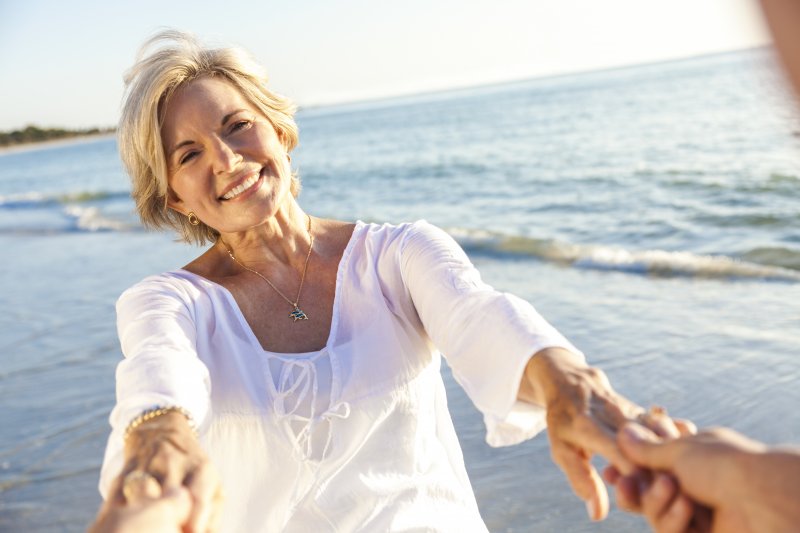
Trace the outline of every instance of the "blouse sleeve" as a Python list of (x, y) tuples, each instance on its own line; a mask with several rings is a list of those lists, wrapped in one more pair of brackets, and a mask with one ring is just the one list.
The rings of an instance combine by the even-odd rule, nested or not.
[(403, 280), (428, 335), (445, 356), (455, 378), (479, 410), (483, 413), (487, 431), (486, 440), (490, 446), (503, 446), (515, 444), (532, 437), (546, 427), (545, 409), (517, 400), (517, 395), (525, 367), (535, 353), (547, 347), (560, 347), (584, 356), (538, 313), (531, 304), (513, 295), (497, 291), (482, 281), (478, 272), (459, 245), (444, 231), (422, 221), (411, 225), (400, 246), (400, 267)]
[(116, 404), (110, 415), (112, 431), (108, 441), (101, 473), (99, 487), (103, 498), (107, 497), (113, 479), (123, 468), (124, 432), (130, 422), (143, 411), (158, 406), (181, 406), (189, 412), (201, 431), (208, 418), (210, 407), (210, 377), (206, 367), (196, 355), (196, 328), (189, 297), (173, 282), (162, 276), (147, 279), (124, 292), (117, 302), (117, 329), (124, 357), (116, 369)]

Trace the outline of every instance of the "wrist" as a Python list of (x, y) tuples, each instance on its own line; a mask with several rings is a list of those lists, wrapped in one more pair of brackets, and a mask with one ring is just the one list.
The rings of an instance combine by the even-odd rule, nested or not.
[[(177, 428), (185, 426), (197, 437), (197, 431), (196, 426), (192, 416), (186, 409), (178, 406), (158, 406), (144, 411), (134, 418), (128, 425), (125, 430), (123, 438), (126, 442), (128, 437), (142, 426), (153, 428), (158, 427), (158, 423), (173, 425)], [(179, 421), (182, 419), (184, 424)]]
[(179, 409), (162, 410), (155, 416), (147, 416), (148, 413), (156, 410), (146, 411), (133, 420), (126, 430), (124, 440), (126, 455), (135, 455), (136, 451), (160, 441), (168, 441), (181, 448), (192, 446), (191, 442), (197, 442), (197, 434), (192, 420)]
[(529, 396), (533, 402), (543, 406), (547, 406), (557, 399), (561, 390), (572, 382), (579, 382), (581, 374), (591, 370), (586, 364), (581, 356), (563, 348), (546, 348), (537, 352), (531, 359), (526, 367), (525, 376), (528, 386)]

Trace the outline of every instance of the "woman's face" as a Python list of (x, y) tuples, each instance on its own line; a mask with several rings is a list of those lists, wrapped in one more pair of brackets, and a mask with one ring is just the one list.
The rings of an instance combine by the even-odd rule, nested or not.
[(261, 224), (273, 217), (290, 195), (291, 172), (285, 148), (270, 121), (228, 81), (218, 77), (204, 77), (196, 80), (178, 90), (167, 107), (161, 134), (168, 167), (168, 182), (171, 190), (168, 206), (184, 214), (193, 211), (203, 222), (222, 233), (244, 231)]

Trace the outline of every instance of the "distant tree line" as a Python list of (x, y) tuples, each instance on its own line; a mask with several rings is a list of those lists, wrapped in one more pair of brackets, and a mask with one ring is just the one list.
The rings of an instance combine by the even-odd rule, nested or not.
[(86, 129), (70, 130), (59, 128), (41, 128), (31, 125), (23, 129), (6, 132), (0, 132), (0, 147), (10, 146), (20, 144), (40, 142), (79, 136), (95, 135), (114, 132), (114, 128), (92, 128)]

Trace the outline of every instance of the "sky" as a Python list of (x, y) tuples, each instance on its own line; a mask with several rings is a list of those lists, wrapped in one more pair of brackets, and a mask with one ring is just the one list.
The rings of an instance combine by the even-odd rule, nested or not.
[(0, 0), (0, 131), (29, 125), (75, 128), (115, 125), (123, 92), (122, 74), (132, 63), (143, 40), (161, 28), (170, 27), (193, 32), (211, 44), (242, 45), (267, 67), (273, 89), (306, 106), (356, 101), (673, 59), (765, 45), (770, 40), (754, 0), (402, 0), (257, 0), (230, 0), (211, 2), (176, 0)]

